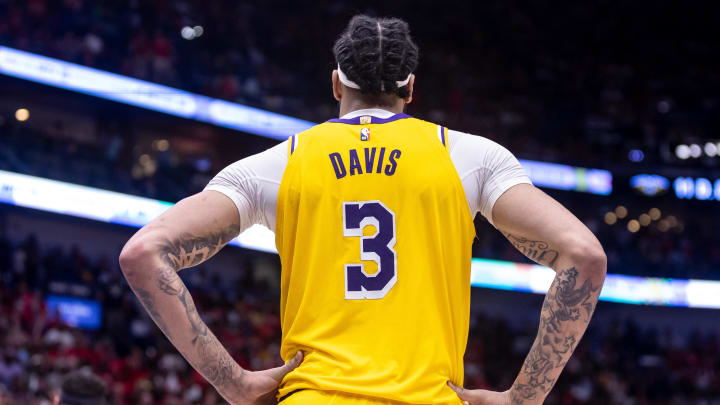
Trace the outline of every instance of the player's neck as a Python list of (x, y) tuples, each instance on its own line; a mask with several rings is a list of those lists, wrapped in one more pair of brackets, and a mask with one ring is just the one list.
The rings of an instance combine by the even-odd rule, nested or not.
[(343, 116), (354, 111), (362, 110), (367, 109), (379, 109), (391, 112), (395, 114), (403, 112), (405, 104), (404, 100), (398, 98), (398, 102), (392, 106), (384, 106), (372, 105), (365, 103), (360, 100), (347, 100), (343, 98), (340, 103), (339, 117)]

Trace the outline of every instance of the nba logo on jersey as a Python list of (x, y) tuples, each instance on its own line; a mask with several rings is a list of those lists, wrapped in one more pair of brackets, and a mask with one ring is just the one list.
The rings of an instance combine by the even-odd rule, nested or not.
[(369, 140), (369, 136), (370, 130), (367, 128), (362, 128), (361, 131), (361, 138), (360, 136), (361, 141), (367, 141)]

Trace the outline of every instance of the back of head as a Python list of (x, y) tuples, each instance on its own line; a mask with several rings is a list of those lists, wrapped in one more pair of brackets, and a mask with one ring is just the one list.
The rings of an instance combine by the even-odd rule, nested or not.
[(71, 373), (66, 376), (62, 384), (59, 405), (101, 405), (105, 404), (105, 400), (107, 393), (107, 388), (105, 383), (96, 375), (88, 372), (77, 371)]
[(419, 53), (418, 48), (412, 40), (408, 24), (403, 20), (395, 18), (376, 18), (364, 15), (357, 15), (351, 19), (347, 27), (335, 43), (333, 50), (338, 65), (347, 78), (358, 85), (360, 95), (367, 104), (383, 106), (395, 101), (397, 97), (406, 98), (410, 96), (408, 85), (398, 86), (398, 82), (404, 82), (417, 67)]

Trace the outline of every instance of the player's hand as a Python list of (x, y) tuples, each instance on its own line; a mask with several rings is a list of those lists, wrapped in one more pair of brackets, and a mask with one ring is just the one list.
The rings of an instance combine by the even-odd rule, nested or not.
[(276, 395), (277, 389), (284, 376), (299, 366), (303, 359), (303, 354), (300, 350), (293, 358), (282, 366), (266, 370), (251, 372), (246, 372), (242, 380), (242, 392), (235, 395), (228, 395), (221, 393), (226, 400), (232, 405), (266, 405), (277, 404)]
[(499, 392), (477, 389), (479, 390), (469, 390), (456, 386), (450, 382), (448, 382), (448, 386), (455, 391), (458, 396), (463, 402), (466, 405), (512, 405), (510, 391)]

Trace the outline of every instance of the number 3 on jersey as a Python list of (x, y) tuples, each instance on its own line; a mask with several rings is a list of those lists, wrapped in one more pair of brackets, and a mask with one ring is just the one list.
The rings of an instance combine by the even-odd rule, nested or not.
[[(361, 237), (360, 244), (361, 261), (374, 261), (378, 267), (376, 274), (366, 274), (363, 264), (346, 264), (344, 269), (345, 273), (345, 299), (379, 299), (385, 296), (397, 281), (397, 258), (394, 249), (396, 239), (395, 214), (380, 201), (343, 202), (343, 231), (345, 237)], [(363, 229), (369, 225), (373, 225), (376, 231), (374, 235), (364, 236)]]

